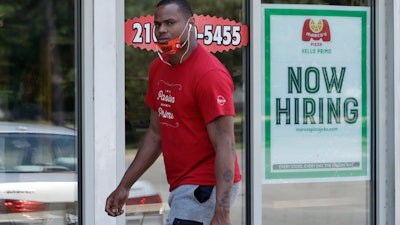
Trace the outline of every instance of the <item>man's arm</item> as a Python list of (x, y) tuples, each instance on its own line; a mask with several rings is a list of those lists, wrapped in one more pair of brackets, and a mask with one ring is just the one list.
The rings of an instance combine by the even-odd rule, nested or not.
[(232, 116), (220, 116), (210, 123), (207, 126), (208, 133), (216, 153), (215, 165), (216, 187), (216, 204), (214, 217), (211, 224), (225, 224), (223, 225), (231, 224), (229, 216), (230, 210), (230, 205), (234, 175), (235, 156), (236, 156), (235, 150), (234, 131), (234, 122)]
[(159, 122), (158, 114), (152, 110), (150, 120), (150, 125), (148, 130), (144, 136), (134, 159), (125, 173), (118, 186), (110, 195), (107, 199), (106, 204), (105, 211), (111, 216), (119, 216), (124, 212), (122, 208), (126, 202), (129, 194), (129, 191), (132, 186), (155, 161), (158, 158), (162, 151), (161, 146), (161, 140)]

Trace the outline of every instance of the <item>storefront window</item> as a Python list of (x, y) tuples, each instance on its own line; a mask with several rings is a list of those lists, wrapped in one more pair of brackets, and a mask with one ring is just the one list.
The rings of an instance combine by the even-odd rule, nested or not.
[[(262, 191), (262, 225), (277, 225), (294, 224), (298, 225), (337, 224), (373, 224), (373, 187), (371, 181), (373, 155), (371, 145), (371, 97), (370, 42), (371, 30), (369, 1), (352, 1), (348, 0), (338, 1), (298, 1), (294, 0), (272, 1), (261, 0), (263, 7), (262, 15), (265, 23), (263, 26), (263, 53), (265, 57), (264, 80), (265, 105), (263, 109), (265, 117), (265, 149)], [(341, 80), (336, 87), (329, 86), (335, 77)], [(358, 115), (350, 119), (348, 112), (351, 107)]]
[(40, 1), (31, 0), (19, 1), (10, 1), (6, 0), (0, 2), (0, 224), (14, 224), (18, 223), (29, 224), (75, 224), (77, 220), (77, 161), (78, 156), (77, 139), (77, 98), (76, 33), (76, 4), (74, 0), (64, 1), (54, 1), (50, 0)]
[[(135, 154), (141, 138), (148, 127), (149, 121), (150, 110), (144, 102), (144, 98), (147, 90), (147, 83), (148, 69), (151, 62), (158, 56), (155, 52), (144, 48), (136, 48), (130, 45), (132, 40), (129, 40), (125, 48), (125, 71), (126, 121), (126, 165), (128, 166)], [(233, 79), (235, 87), (235, 94), (234, 92), (236, 114), (235, 123), (236, 151), (239, 158), (242, 170), (242, 174), (245, 175), (245, 161), (244, 159), (246, 147), (244, 141), (244, 95), (244, 67), (243, 56), (244, 48), (235, 48), (237, 49), (226, 51), (219, 51), (214, 53), (219, 60), (224, 64), (229, 71)], [(216, 1), (212, 0), (202, 1), (194, 1), (189, 1), (195, 14), (227, 19), (232, 21), (244, 23), (243, 14), (243, 0), (230, 0)], [(164, 203), (167, 203), (169, 193), (164, 168), (162, 155), (149, 170), (144, 175), (141, 179), (149, 181), (156, 186), (162, 197)], [(154, 12), (157, 2), (143, 0), (139, 1), (125, 0), (125, 19), (128, 20), (141, 17), (152, 16)], [(238, 225), (244, 224), (244, 215), (245, 203), (244, 194), (245, 190), (243, 177), (240, 193), (232, 210), (232, 220), (233, 224)], [(152, 30), (143, 25), (143, 35)]]

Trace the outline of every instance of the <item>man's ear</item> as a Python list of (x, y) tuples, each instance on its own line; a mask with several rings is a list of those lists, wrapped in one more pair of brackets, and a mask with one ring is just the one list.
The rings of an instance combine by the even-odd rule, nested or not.
[(188, 23), (189, 21), (189, 26), (190, 26), (194, 27), (195, 25), (195, 21), (194, 17), (190, 17)]

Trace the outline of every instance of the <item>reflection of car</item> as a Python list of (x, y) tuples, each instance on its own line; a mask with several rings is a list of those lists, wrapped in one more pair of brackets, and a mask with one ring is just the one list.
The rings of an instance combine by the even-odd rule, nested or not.
[[(0, 122), (0, 224), (43, 224), (50, 225), (77, 224), (77, 173), (76, 134), (74, 130), (62, 127), (16, 123)], [(165, 209), (161, 197), (149, 181), (140, 180), (132, 187), (126, 208), (127, 224), (141, 224), (148, 225), (163, 224)]]

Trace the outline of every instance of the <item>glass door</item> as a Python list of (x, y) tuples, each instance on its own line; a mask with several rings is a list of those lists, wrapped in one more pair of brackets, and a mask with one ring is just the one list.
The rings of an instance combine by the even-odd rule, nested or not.
[(15, 1), (4, 0), (0, 2), (0, 224), (7, 224), (21, 223), (26, 224), (77, 224), (77, 174), (78, 170), (77, 125), (78, 118), (77, 97), (77, 54), (76, 1), (72, 0), (64, 1), (54, 1), (50, 0), (40, 1), (33, 0)]
[[(244, 21), (243, 9), (244, 1), (240, 0), (230, 0), (216, 1), (212, 0), (200, 1), (190, 1), (194, 14), (200, 18), (208, 16), (232, 21), (232, 23), (219, 26), (208, 25), (207, 31), (203, 33), (206, 24), (200, 23), (198, 18), (196, 25), (198, 30), (198, 42), (210, 46), (218, 50), (213, 52), (229, 71), (233, 79), (235, 87), (234, 97), (236, 114), (235, 123), (236, 150), (242, 170), (243, 179), (240, 185), (240, 192), (231, 211), (232, 221), (235, 225), (245, 224), (244, 220), (245, 200), (245, 155), (246, 151), (245, 134), (245, 113), (244, 90), (245, 80), (244, 45), (239, 47), (239, 41), (245, 39), (239, 30), (233, 31), (243, 25)], [(152, 61), (158, 56), (150, 44), (152, 42), (151, 29), (152, 18), (157, 2), (143, 0), (139, 1), (125, 0), (125, 18), (126, 22), (125, 31), (125, 67), (126, 125), (126, 165), (128, 166), (135, 155), (141, 139), (149, 124), (150, 109), (143, 102), (147, 89), (148, 69)], [(168, 205), (169, 187), (166, 178), (162, 155), (144, 175), (140, 180), (149, 182), (155, 187), (161, 198), (165, 211), (164, 218), (168, 212)], [(138, 211), (130, 215), (141, 215), (146, 220), (146, 214)], [(223, 46), (236, 45), (230, 49)], [(209, 35), (209, 40), (203, 37)], [(214, 31), (219, 29), (219, 33)], [(127, 221), (129, 222), (129, 215)]]

